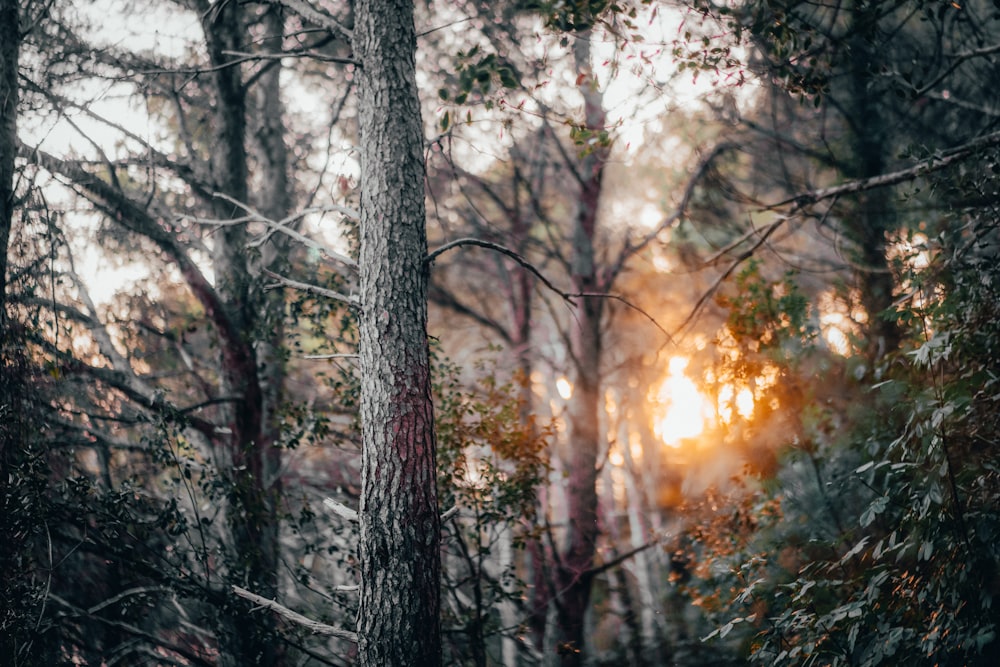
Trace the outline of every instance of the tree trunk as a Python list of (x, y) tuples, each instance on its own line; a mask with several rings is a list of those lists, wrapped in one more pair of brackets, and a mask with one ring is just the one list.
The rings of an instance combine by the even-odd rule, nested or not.
[[(878, 188), (860, 194), (853, 215), (848, 215), (848, 233), (858, 247), (858, 258), (863, 269), (858, 281), (862, 303), (868, 315), (868, 357), (873, 361), (898, 349), (901, 339), (901, 332), (897, 320), (883, 315), (891, 310), (894, 299), (894, 281), (887, 256), (887, 232), (895, 230), (897, 222), (892, 188)], [(878, 98), (869, 91), (881, 57), (875, 50), (879, 8), (856, 3), (852, 8), (850, 83), (850, 104), (848, 122), (852, 130), (853, 166), (849, 178), (866, 179), (883, 174), (886, 168), (886, 152), (890, 150), (889, 131)]]
[(4, 572), (0, 585), (0, 642), (0, 664), (32, 663), (31, 634), (35, 625), (29, 618), (27, 601), (34, 595), (28, 550), (29, 522), (33, 520), (26, 491), (30, 489), (30, 481), (26, 477), (28, 422), (18, 402), (25, 401), (24, 373), (25, 361), (22, 346), (16, 344), (7, 315), (6, 273), (9, 242), (14, 213), (14, 180), (16, 148), (16, 120), (18, 97), (18, 63), (20, 38), (17, 0), (0, 0), (0, 536), (0, 571)]
[(356, 4), (353, 51), (360, 63), (358, 95), (361, 155), (360, 342), (362, 445), (362, 494), (359, 513), (361, 586), (358, 619), (358, 664), (364, 666), (437, 665), (441, 663), (440, 608), (440, 529), (436, 485), (436, 457), (426, 325), (427, 274), (424, 187), (423, 134), (415, 74), (416, 43), (412, 2), (403, 0), (361, 0)]
[[(582, 298), (571, 320), (570, 340), (573, 363), (573, 393), (567, 404), (569, 443), (564, 460), (568, 474), (567, 497), (568, 524), (558, 576), (557, 627), (555, 646), (562, 665), (573, 666), (583, 664), (585, 618), (589, 606), (592, 580), (591, 574), (599, 531), (596, 485), (598, 452), (600, 440), (600, 407), (602, 341), (601, 332), (602, 300), (598, 298)], [(597, 221), (607, 149), (598, 145), (581, 159), (578, 169), (581, 179), (577, 213), (573, 224), (571, 280), (575, 292), (592, 294), (604, 290), (598, 274), (595, 248)], [(596, 132), (607, 126), (601, 95), (591, 69), (589, 32), (579, 35), (574, 47), (574, 55), (581, 82), (587, 128)]]
[[(221, 395), (237, 397), (237, 402), (228, 407), (224, 421), (232, 434), (222, 440), (217, 455), (220, 470), (229, 477), (231, 505), (227, 513), (233, 549), (232, 578), (241, 585), (272, 599), (277, 590), (278, 541), (275, 455), (264, 426), (264, 407), (254, 341), (258, 336), (259, 306), (254, 297), (246, 249), (248, 236), (245, 225), (227, 225), (217, 232), (212, 256), (216, 287), (226, 311), (218, 316), (228, 318), (239, 339), (228, 343), (222, 352), (220, 385)], [(202, 13), (203, 28), (211, 64), (215, 99), (212, 173), (215, 189), (236, 201), (247, 202), (249, 173), (246, 146), (247, 103), (240, 67), (231, 62), (243, 48), (242, 8), (237, 2), (218, 3)], [(250, 625), (242, 612), (224, 619), (220, 650), (220, 665), (278, 664), (281, 654), (274, 632), (277, 622), (272, 614), (257, 614)], [(230, 201), (220, 197), (213, 200), (214, 215), (221, 220), (241, 217), (245, 212)]]
[[(16, 121), (18, 97), (18, 63), (20, 38), (17, 0), (0, 0), (0, 337), (6, 329), (6, 288), (7, 256), (14, 211), (14, 177), (16, 149)], [(0, 461), (3, 453), (0, 449)]]
[[(261, 584), (260, 594), (273, 599), (278, 597), (279, 587), (280, 536), (282, 451), (280, 447), (280, 410), (284, 398), (285, 376), (284, 336), (285, 300), (281, 289), (262, 293), (258, 283), (251, 295), (261, 321), (249, 334), (256, 340), (257, 376), (261, 391), (260, 436), (255, 453), (259, 465), (254, 492), (260, 499), (260, 567), (257, 575)], [(279, 221), (287, 217), (292, 210), (292, 188), (289, 181), (288, 150), (285, 141), (284, 108), (281, 101), (281, 59), (267, 62), (254, 87), (255, 101), (256, 193), (258, 210), (270, 220)], [(261, 52), (272, 54), (282, 53), (284, 24), (282, 8), (277, 4), (266, 7), (260, 19), (261, 35), (258, 42)], [(286, 274), (290, 237), (276, 233), (261, 249), (260, 265), (280, 274)], [(271, 636), (266, 649), (272, 665), (284, 663), (285, 648), (273, 639), (278, 624), (276, 615), (266, 614), (257, 619), (263, 623), (262, 637)]]

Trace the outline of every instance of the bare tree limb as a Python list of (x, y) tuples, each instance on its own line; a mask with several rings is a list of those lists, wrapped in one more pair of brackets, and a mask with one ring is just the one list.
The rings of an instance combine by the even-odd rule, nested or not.
[(351, 522), (357, 522), (359, 519), (357, 511), (331, 498), (324, 498), (323, 502), (324, 506), (339, 516)]
[(61, 159), (40, 150), (31, 148), (19, 142), (18, 154), (22, 158), (68, 180), (97, 208), (129, 231), (149, 239), (176, 265), (191, 291), (204, 308), (223, 341), (222, 352), (231, 367), (243, 367), (252, 362), (250, 351), (232, 319), (228, 310), (217, 292), (196, 263), (178, 241), (173, 230), (135, 201), (95, 175), (88, 172), (75, 162)]
[[(269, 270), (265, 269), (264, 273), (275, 280), (281, 285), (321, 296), (343, 302), (350, 306), (355, 307), (359, 305), (359, 301), (357, 297), (352, 295), (348, 296), (336, 291), (287, 278)], [(272, 288), (276, 286), (269, 286), (266, 288)]]
[(351, 58), (333, 56), (309, 49), (311, 50), (303, 50), (287, 51), (279, 53), (250, 53), (238, 51), (231, 51), (225, 50), (221, 52), (225, 55), (234, 56), (241, 58), (241, 62), (246, 61), (261, 61), (280, 60), (286, 58), (311, 58), (319, 61), (355, 65), (360, 65), (359, 62)]
[(342, 36), (350, 43), (353, 39), (353, 32), (332, 16), (322, 11), (315, 8), (309, 3), (304, 0), (269, 0), (273, 3), (282, 5), (290, 9), (304, 19), (328, 30), (334, 33), (338, 33)]
[(336, 353), (334, 354), (315, 354), (303, 355), (302, 359), (311, 360), (318, 360), (341, 359), (341, 358), (348, 359), (358, 359), (358, 353)]
[(448, 251), (461, 246), (474, 246), (492, 250), (509, 257), (536, 276), (545, 286), (571, 304), (574, 303), (572, 297), (549, 281), (536, 267), (519, 254), (502, 245), (487, 241), (468, 237), (458, 239), (445, 244), (428, 254), (424, 260), (425, 264), (431, 264), (438, 257)]
[(459, 315), (467, 317), (499, 335), (504, 342), (512, 344), (511, 335), (503, 325), (492, 318), (460, 301), (457, 297), (437, 284), (433, 282), (429, 285), (429, 300), (434, 303)]
[(979, 151), (1000, 145), (1000, 131), (988, 134), (956, 147), (942, 151), (935, 155), (920, 161), (912, 167), (868, 178), (854, 180), (834, 186), (802, 192), (766, 206), (762, 210), (779, 210), (785, 207), (792, 207), (787, 215), (763, 228), (749, 231), (707, 261), (706, 265), (715, 263), (723, 256), (755, 235), (760, 235), (755, 242), (738, 256), (701, 296), (689, 314), (675, 332), (677, 336), (691, 323), (707, 301), (738, 266), (751, 257), (781, 227), (805, 207), (826, 200), (910, 181), (944, 169), (965, 159)]
[(597, 576), (605, 572), (614, 568), (638, 554), (662, 543), (667, 536), (660, 536), (628, 551), (611, 560), (589, 569), (585, 574), (587, 576)]
[(955, 60), (947, 68), (934, 78), (915, 92), (914, 96), (919, 97), (925, 94), (937, 85), (958, 68), (963, 63), (968, 60), (980, 57), (990, 56), (1000, 52), (1000, 43), (956, 54), (952, 56)]
[(766, 206), (766, 210), (772, 210), (793, 204), (799, 207), (820, 202), (824, 200), (906, 182), (944, 169), (985, 148), (1000, 146), (1000, 131), (988, 134), (962, 145), (942, 151), (935, 155), (921, 161), (909, 168), (869, 178), (855, 180), (835, 186), (817, 189), (800, 193)]
[[(210, 197), (208, 190), (212, 179), (197, 163), (191, 164), (169, 157), (152, 146), (148, 141), (121, 125), (93, 111), (89, 106), (58, 95), (52, 91), (39, 86), (26, 77), (22, 77), (22, 82), (34, 91), (43, 95), (61, 111), (65, 108), (77, 109), (93, 120), (117, 131), (129, 139), (139, 144), (147, 154), (147, 163), (151, 162), (155, 166), (169, 170), (186, 183), (199, 196), (206, 199)], [(122, 164), (117, 159), (114, 164)]]
[(90, 618), (96, 621), (121, 630), (154, 646), (160, 647), (184, 658), (191, 664), (212, 667), (213, 664), (188, 648), (162, 639), (152, 634), (127, 623), (102, 617), (88, 612), (75, 606), (64, 599), (50, 592), (46, 597), (69, 611), (72, 616), (84, 618)]
[[(321, 213), (333, 211), (355, 220), (359, 219), (359, 213), (353, 209), (337, 205), (310, 208), (299, 211), (279, 221), (273, 221), (248, 205), (229, 196), (224, 193), (216, 192), (213, 196), (226, 200), (247, 212), (249, 216), (227, 220), (199, 219), (191, 219), (202, 224), (212, 224), (221, 226), (257, 222), (265, 224), (270, 230), (280, 232), (334, 260), (356, 270), (358, 265), (356, 261), (300, 233), (290, 226), (311, 213)], [(260, 245), (259, 241), (250, 245)]]
[(696, 187), (715, 161), (724, 153), (738, 147), (734, 144), (726, 142), (715, 146), (700, 162), (686, 185), (680, 202), (674, 212), (659, 223), (657, 227), (642, 237), (635, 244), (627, 239), (614, 264), (609, 268), (606, 278), (602, 287), (606, 290), (610, 289), (614, 281), (623, 269), (627, 259), (640, 252), (647, 246), (662, 232), (684, 217)]
[(310, 619), (272, 600), (258, 595), (233, 584), (230, 589), (237, 595), (277, 614), (296, 624), (304, 627), (315, 634), (331, 636), (357, 643), (358, 638), (356, 633)]
[(694, 319), (707, 301), (718, 289), (721, 285), (743, 262), (752, 257), (756, 250), (765, 244), (769, 237), (781, 227), (789, 218), (783, 218), (765, 228), (759, 239), (750, 247), (738, 256), (701, 296), (687, 317), (675, 331), (674, 336), (678, 336)]
[(668, 341), (676, 346), (676, 342), (669, 332), (650, 314), (642, 308), (634, 304), (624, 297), (620, 295), (610, 293), (582, 292), (568, 295), (575, 298), (600, 298), (617, 301), (634, 310), (647, 319), (668, 339)]

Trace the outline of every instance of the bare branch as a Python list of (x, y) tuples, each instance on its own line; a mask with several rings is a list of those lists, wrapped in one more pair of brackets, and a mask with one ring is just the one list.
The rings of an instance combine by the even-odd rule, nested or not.
[(921, 161), (909, 168), (869, 178), (851, 181), (835, 186), (803, 192), (765, 207), (772, 210), (793, 204), (799, 207), (810, 204), (814, 204), (824, 200), (906, 182), (944, 169), (983, 149), (1000, 145), (1000, 131), (983, 136), (957, 147), (940, 152), (936, 155)]
[(651, 315), (647, 311), (631, 302), (622, 296), (610, 293), (581, 292), (581, 293), (570, 294), (571, 297), (588, 298), (600, 298), (618, 301), (627, 307), (639, 313), (651, 322), (658, 330), (664, 334), (670, 343), (676, 346), (676, 342), (669, 332)]
[(358, 638), (356, 633), (312, 620), (272, 600), (260, 596), (238, 586), (234, 585), (230, 588), (236, 595), (250, 601), (259, 606), (268, 609), (292, 622), (302, 626), (315, 634), (331, 636), (357, 643)]
[(18, 153), (20, 157), (66, 179), (80, 190), (85, 197), (98, 209), (129, 231), (149, 239), (176, 265), (192, 293), (202, 305), (225, 343), (220, 347), (234, 367), (242, 367), (248, 363), (249, 353), (245, 341), (232, 320), (228, 310), (215, 289), (196, 263), (178, 241), (173, 231), (141, 205), (97, 176), (86, 171), (75, 161), (63, 160), (40, 150), (31, 148), (19, 142)]
[(505, 343), (514, 344), (511, 336), (502, 324), (462, 302), (455, 295), (433, 282), (429, 286), (428, 296), (430, 301), (459, 315), (467, 317), (498, 334)]
[(357, 359), (359, 355), (355, 353), (338, 353), (334, 354), (321, 354), (303, 355), (302, 359), (311, 360), (321, 360), (338, 359), (342, 358), (347, 359)]
[[(58, 95), (50, 90), (39, 86), (26, 77), (22, 77), (23, 84), (29, 87), (36, 92), (43, 95), (61, 111), (65, 108), (77, 109), (90, 118), (120, 133), (124, 136), (140, 145), (148, 154), (145, 162), (151, 162), (155, 166), (168, 169), (192, 188), (200, 197), (208, 198), (207, 184), (211, 182), (210, 176), (196, 163), (190, 164), (168, 156), (156, 149), (145, 139), (121, 125), (93, 111), (89, 106)], [(122, 160), (116, 160), (113, 164), (121, 164)], [(182, 112), (178, 117), (183, 120)]]
[[(273, 221), (248, 205), (220, 192), (214, 192), (213, 196), (228, 201), (247, 212), (247, 216), (223, 220), (216, 219), (196, 218), (189, 216), (184, 216), (184, 218), (200, 224), (223, 226), (230, 226), (258, 222), (265, 224), (269, 229), (282, 233), (330, 258), (356, 270), (358, 265), (354, 260), (298, 232), (290, 226), (311, 213), (337, 212), (355, 220), (359, 218), (359, 213), (351, 208), (335, 205), (305, 209), (297, 212), (279, 221)], [(250, 244), (251, 247), (262, 244), (262, 240)]]
[(280, 60), (284, 58), (311, 58), (319, 61), (355, 65), (361, 65), (358, 61), (351, 58), (334, 56), (309, 49), (311, 50), (303, 50), (287, 51), (279, 53), (250, 53), (238, 51), (231, 51), (225, 50), (221, 52), (225, 55), (235, 56), (241, 59), (241, 62), (246, 61), (252, 61), (256, 60), (261, 61)]
[(271, 0), (271, 2), (282, 5), (293, 11), (301, 17), (308, 21), (324, 28), (334, 33), (338, 33), (350, 42), (353, 40), (353, 34), (351, 30), (346, 27), (334, 18), (325, 12), (316, 9), (309, 3), (304, 0)]
[(165, 640), (125, 622), (109, 619), (96, 615), (89, 614), (87, 610), (80, 609), (62, 598), (50, 592), (47, 597), (76, 617), (89, 618), (101, 623), (124, 631), (135, 637), (183, 657), (191, 664), (211, 667), (212, 663), (210, 663), (188, 648)]
[(358, 512), (331, 498), (325, 498), (323, 501), (324, 506), (336, 514), (345, 519), (352, 522), (357, 522), (359, 519)]
[(517, 253), (501, 245), (487, 241), (473, 238), (461, 238), (454, 241), (444, 244), (429, 254), (424, 260), (426, 264), (430, 264), (438, 257), (448, 251), (461, 246), (474, 246), (492, 250), (509, 257), (536, 276), (545, 286), (571, 304), (575, 303), (571, 296), (558, 288), (545, 277), (534, 265)]
[(716, 159), (724, 153), (737, 147), (736, 144), (726, 142), (715, 146), (700, 162), (686, 185), (680, 202), (674, 212), (659, 223), (657, 227), (642, 237), (634, 244), (627, 240), (615, 263), (609, 270), (603, 288), (609, 290), (615, 279), (619, 275), (628, 259), (645, 248), (662, 232), (684, 217), (695, 189)]
[(95, 614), (105, 608), (115, 604), (128, 597), (150, 593), (161, 593), (174, 594), (170, 588), (162, 586), (141, 586), (127, 589), (87, 609), (87, 613), (91, 615)]
[[(359, 305), (359, 299), (355, 296), (350, 296), (328, 289), (284, 277), (269, 270), (265, 269), (264, 273), (275, 280), (281, 285), (343, 302), (353, 307)], [(274, 286), (267, 286), (266, 289), (276, 287)]]
[(789, 218), (783, 218), (765, 228), (759, 239), (750, 247), (738, 256), (701, 296), (687, 317), (675, 331), (675, 336), (679, 334), (691, 323), (707, 301), (718, 289), (721, 285), (733, 272), (738, 266), (751, 257), (759, 248), (765, 244), (769, 237), (783, 225)]
[(960, 53), (954, 55), (955, 60), (941, 73), (915, 92), (914, 97), (919, 97), (925, 94), (937, 85), (958, 68), (965, 61), (979, 57), (990, 56), (1000, 52), (1000, 44), (996, 44), (985, 47)]
[(583, 576), (589, 576), (594, 577), (614, 568), (638, 554), (660, 544), (667, 537), (664, 535), (653, 539), (620, 555), (613, 559), (598, 566), (596, 566), (586, 571)]

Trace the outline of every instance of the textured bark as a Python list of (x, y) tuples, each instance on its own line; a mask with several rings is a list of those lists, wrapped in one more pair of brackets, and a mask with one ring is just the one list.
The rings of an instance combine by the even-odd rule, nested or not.
[[(573, 393), (567, 404), (569, 444), (566, 454), (568, 526), (558, 572), (557, 627), (555, 637), (555, 649), (562, 665), (579, 665), (583, 663), (585, 644), (584, 624), (591, 594), (593, 564), (598, 536), (597, 461), (600, 439), (600, 404), (602, 341), (601, 333), (602, 299), (583, 297), (572, 319), (570, 337), (573, 365)], [(577, 212), (573, 227), (571, 277), (574, 291), (580, 293), (598, 293), (605, 289), (598, 272), (595, 248), (598, 212), (602, 189), (603, 172), (608, 150), (599, 146), (580, 160), (579, 171), (581, 178)], [(606, 118), (602, 97), (591, 70), (589, 32), (579, 36), (574, 47), (576, 66), (582, 76), (580, 89), (584, 99), (585, 120), (588, 128), (597, 131), (606, 127)]]
[(412, 1), (362, 0), (355, 5), (354, 54), (361, 64), (358, 93), (362, 163), (361, 183), (360, 320), (361, 415), (363, 432), (360, 563), (361, 583), (358, 623), (358, 665), (440, 665), (440, 521), (437, 505), (434, 432), (426, 326), (427, 275), (422, 124), (415, 77), (415, 36)]

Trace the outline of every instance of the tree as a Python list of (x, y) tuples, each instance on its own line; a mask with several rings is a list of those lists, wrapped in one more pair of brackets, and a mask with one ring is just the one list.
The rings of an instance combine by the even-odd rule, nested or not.
[(3, 0), (0, 4), (0, 518), (0, 528), (5, 536), (0, 551), (0, 568), (5, 574), (0, 590), (0, 626), (3, 630), (0, 640), (0, 661), (13, 665), (30, 664), (31, 626), (28, 613), (32, 606), (24, 602), (33, 598), (29, 566), (32, 543), (30, 536), (32, 516), (29, 508), (22, 505), (23, 500), (31, 501), (29, 472), (28, 425), (22, 402), (27, 381), (21, 337), (15, 334), (13, 310), (8, 301), (8, 250), (16, 207), (15, 178), (16, 134), (19, 92), (18, 63), (21, 35), (18, 0)]
[(20, 31), (18, 0), (5, 0), (0, 7), (0, 38), (2, 42), (0, 49), (0, 157), (0, 224), (0, 333), (6, 329), (6, 317), (7, 251), (14, 214), (15, 200), (14, 183), (17, 128), (16, 123), (18, 96), (18, 60), (21, 37)]
[[(766, 86), (767, 94), (757, 95), (752, 103), (716, 100), (719, 113), (742, 130), (739, 142), (753, 167), (749, 174), (729, 170), (734, 201), (768, 204), (822, 185), (872, 178), (905, 167), (909, 161), (952, 149), (992, 130), (994, 115), (981, 112), (996, 100), (995, 91), (983, 85), (995, 67), (988, 60), (997, 47), (989, 18), (996, 10), (988, 3), (878, 2), (812, 3), (791, 0), (780, 2), (749, 2), (733, 8), (699, 1), (691, 5), (712, 19), (707, 30), (690, 29), (698, 41), (676, 49), (691, 69), (725, 67), (743, 77), (749, 72)], [(819, 239), (833, 232), (838, 257), (804, 258), (791, 251), (788, 259), (801, 265), (843, 271), (848, 285), (863, 310), (869, 365), (897, 350), (904, 334), (892, 310), (900, 285), (893, 259), (897, 242), (926, 219), (923, 211), (904, 201), (905, 191), (890, 185), (847, 192), (814, 205), (800, 199), (798, 207), (775, 207), (792, 216), (793, 225)], [(718, 31), (721, 22), (736, 41), (752, 50), (746, 60), (734, 60), (731, 45)], [(753, 231), (726, 254), (734, 256), (761, 237)], [(765, 238), (758, 248), (780, 252), (787, 247)], [(921, 205), (932, 209), (941, 203), (916, 197)], [(987, 100), (977, 109), (968, 99)], [(958, 44), (976, 43), (977, 48), (958, 48)]]
[[(89, 203), (110, 249), (151, 259), (152, 270), (175, 271), (188, 292), (171, 291), (166, 283), (152, 298), (135, 296), (132, 313), (148, 315), (119, 329), (114, 311), (94, 303), (75, 266), (69, 243), (51, 252), (61, 285), (48, 306), (24, 297), (23, 304), (52, 312), (56, 333), (35, 330), (32, 342), (53, 366), (56, 438), (99, 454), (99, 475), (69, 455), (66, 465), (72, 481), (94, 487), (75, 508), (103, 538), (93, 550), (113, 564), (100, 591), (79, 591), (72, 578), (53, 577), (56, 607), (83, 625), (117, 629), (109, 634), (48, 628), (72, 651), (103, 655), (120, 649), (122, 627), (89, 610), (88, 594), (129, 602), (116, 588), (130, 581), (164, 604), (146, 618), (141, 642), (161, 641), (175, 651), (176, 625), (165, 585), (178, 585), (188, 598), (181, 616), (205, 602), (216, 621), (222, 661), (281, 663), (284, 651), (273, 615), (257, 615), (248, 626), (244, 610), (218, 582), (219, 577), (274, 598), (278, 588), (282, 507), (280, 429), (283, 408), (285, 299), (280, 292), (265, 293), (266, 270), (282, 272), (289, 246), (284, 235), (264, 239), (251, 250), (254, 205), (266, 220), (285, 220), (295, 193), (289, 188), (286, 137), (279, 85), (284, 20), (278, 7), (196, 2), (172, 11), (198, 10), (206, 63), (196, 54), (175, 58), (88, 42), (85, 25), (74, 25), (58, 2), (37, 25), (33, 68), (25, 79), (33, 107), (82, 118), (115, 132), (120, 141), (113, 151), (88, 136), (99, 157), (97, 162), (18, 146), (21, 158), (54, 174)], [(146, 101), (152, 118), (170, 131), (167, 149), (154, 138), (142, 137), (72, 98), (78, 93), (49, 59), (74, 62), (84, 79), (109, 79)], [(60, 329), (72, 330), (94, 343), (90, 357), (60, 344)], [(55, 531), (57, 547), (73, 554), (77, 527), (70, 522)], [(137, 502), (130, 516), (127, 490), (133, 483), (150, 489), (159, 502)], [(46, 221), (55, 240), (70, 236), (73, 223), (53, 215)], [(92, 498), (117, 503), (111, 515), (88, 503)], [(160, 493), (159, 483), (171, 469), (174, 495)], [(147, 522), (163, 521), (144, 541), (136, 538)], [(136, 172), (137, 154), (153, 158), (149, 170)], [(125, 547), (114, 537), (123, 530), (139, 543)], [(182, 82), (173, 75), (188, 66), (197, 76)], [(262, 65), (251, 77), (241, 65), (249, 59)], [(260, 46), (250, 46), (257, 29), (263, 36)], [(157, 554), (155, 544), (170, 545)]]
[(427, 306), (427, 250), (424, 193), (423, 131), (415, 71), (416, 41), (412, 2), (401, 0), (368, 0), (357, 3), (352, 44), (360, 65), (358, 98), (362, 157), (360, 238), (359, 351), (361, 366), (362, 474), (360, 567), (361, 595), (358, 617), (359, 665), (433, 665), (441, 663), (440, 590), (440, 523), (436, 485), (436, 451), (426, 328)]

